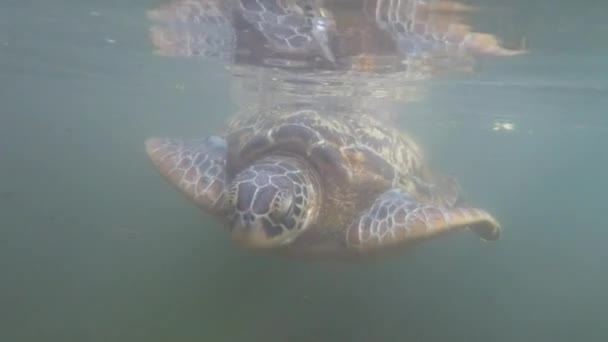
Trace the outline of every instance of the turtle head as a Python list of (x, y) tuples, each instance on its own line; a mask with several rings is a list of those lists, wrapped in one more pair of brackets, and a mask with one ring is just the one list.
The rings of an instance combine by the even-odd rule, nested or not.
[(235, 240), (247, 247), (264, 249), (282, 246), (291, 243), (315, 221), (318, 211), (320, 199), (318, 180), (315, 172), (307, 166), (305, 162), (289, 157), (275, 156), (261, 159), (243, 170), (235, 176), (229, 188), (228, 195), (229, 206), (232, 211), (230, 217), (232, 234)]

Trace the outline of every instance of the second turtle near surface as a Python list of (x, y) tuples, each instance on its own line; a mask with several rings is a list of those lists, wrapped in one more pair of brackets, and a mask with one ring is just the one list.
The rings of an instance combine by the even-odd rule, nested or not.
[(484, 210), (471, 207), (464, 203), (457, 184), (454, 179), (431, 172), (415, 142), (399, 131), (383, 124), (365, 113), (354, 114), (335, 110), (320, 112), (295, 105), (266, 111), (252, 110), (232, 120), (224, 132), (214, 136), (191, 140), (152, 138), (146, 142), (147, 153), (162, 175), (199, 207), (225, 222), (234, 239), (244, 247), (300, 257), (363, 259), (405, 249), (413, 243), (437, 237), (445, 233), (468, 229), (484, 240), (498, 240), (502, 230), (497, 220)]

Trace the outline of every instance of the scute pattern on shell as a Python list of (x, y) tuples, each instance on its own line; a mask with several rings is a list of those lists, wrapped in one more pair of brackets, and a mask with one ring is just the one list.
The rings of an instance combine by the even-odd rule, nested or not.
[(278, 137), (277, 132), (291, 125), (297, 125), (301, 131), (306, 130), (306, 144), (295, 153), (309, 152), (316, 146), (321, 146), (329, 151), (337, 151), (337, 155), (330, 155), (334, 163), (320, 173), (330, 176), (340, 174), (340, 168), (346, 170), (349, 176), (348, 181), (354, 185), (364, 182), (387, 184), (383, 187), (399, 187), (416, 194), (425, 183), (430, 182), (430, 175), (427, 174), (421, 152), (416, 144), (408, 137), (398, 130), (386, 126), (369, 115), (360, 113), (346, 113), (340, 110), (334, 111), (324, 109), (322, 113), (309, 109), (300, 109), (288, 110), (277, 108), (262, 111), (254, 108), (249, 112), (235, 118), (229, 122), (226, 135), (232, 150), (227, 163), (238, 169), (272, 151), (289, 150), (293, 153), (294, 137)]
[(391, 163), (398, 167), (402, 172), (411, 174), (413, 176), (422, 172), (423, 159), (422, 154), (417, 144), (406, 135), (399, 131), (382, 124), (370, 116), (364, 115), (349, 119), (350, 124), (353, 128), (353, 134), (360, 140), (360, 144), (368, 147)]

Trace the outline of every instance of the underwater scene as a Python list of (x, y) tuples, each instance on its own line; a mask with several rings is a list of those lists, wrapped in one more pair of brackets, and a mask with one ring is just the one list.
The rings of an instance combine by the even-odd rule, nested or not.
[(608, 341), (608, 250), (607, 181), (608, 153), (608, 2), (550, 0), (249, 0), (21, 1), (0, 1), (0, 242), (0, 341), (472, 341)]

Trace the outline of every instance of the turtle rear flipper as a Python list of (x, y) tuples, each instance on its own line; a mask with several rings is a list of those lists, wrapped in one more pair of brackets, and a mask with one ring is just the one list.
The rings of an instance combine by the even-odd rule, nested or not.
[(203, 139), (184, 140), (161, 138), (151, 138), (146, 141), (146, 152), (161, 174), (167, 180), (201, 208), (212, 214), (221, 214), (223, 208), (226, 179), (225, 170), (227, 147), (225, 139), (215, 136), (211, 136)]
[(349, 226), (346, 232), (346, 240), (348, 247), (364, 254), (393, 249), (398, 249), (407, 245), (453, 231), (468, 228), (474, 232), (482, 239), (488, 241), (499, 240), (501, 233), (501, 228), (498, 222), (484, 210), (464, 207), (442, 207), (420, 203), (416, 201), (404, 191), (399, 189), (391, 189), (379, 196), (369, 209), (362, 214), (359, 219)]

